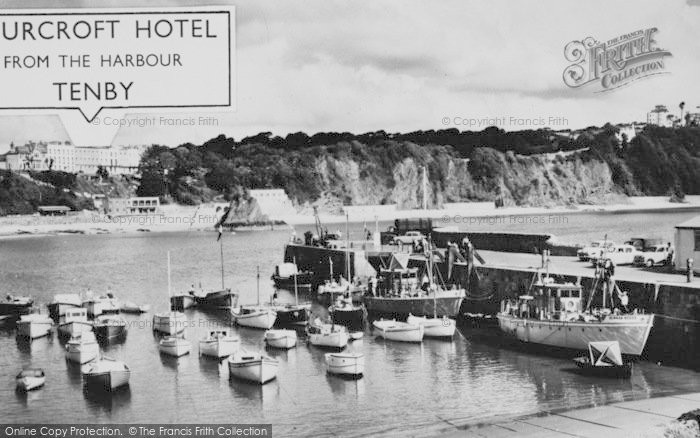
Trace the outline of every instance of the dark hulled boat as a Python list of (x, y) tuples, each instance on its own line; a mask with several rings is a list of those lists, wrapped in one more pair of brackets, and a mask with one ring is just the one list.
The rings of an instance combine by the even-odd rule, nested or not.
[(293, 291), (295, 287), (300, 291), (305, 292), (309, 292), (313, 290), (314, 278), (314, 273), (310, 271), (299, 272), (296, 263), (283, 263), (275, 267), (275, 271), (271, 277), (276, 288)]
[(281, 326), (302, 325), (306, 325), (309, 319), (310, 309), (310, 305), (299, 305), (290, 304), (286, 305), (281, 305), (273, 306), (277, 314), (275, 325)]
[(329, 311), (332, 323), (347, 327), (349, 332), (360, 332), (364, 330), (366, 315), (366, 311), (363, 305), (354, 305), (351, 300), (346, 297), (337, 300), (337, 301), (333, 306), (329, 307)]
[(237, 295), (228, 288), (220, 290), (203, 292), (199, 294), (195, 294), (195, 300), (197, 307), (205, 309), (230, 309), (237, 306)]
[(126, 335), (127, 331), (127, 322), (121, 317), (108, 315), (104, 315), (96, 318), (94, 322), (93, 329), (98, 340), (103, 341), (109, 341), (120, 338)]
[(33, 303), (33, 299), (30, 297), (25, 297), (15, 296), (8, 294), (5, 301), (0, 302), (0, 315), (5, 315), (17, 317), (28, 314), (30, 314)]

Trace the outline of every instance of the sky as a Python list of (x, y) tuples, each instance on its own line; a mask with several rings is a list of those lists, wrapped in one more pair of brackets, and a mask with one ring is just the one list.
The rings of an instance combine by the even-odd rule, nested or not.
[[(523, 1), (486, 0), (430, 1), (402, 0), (343, 1), (329, 0), (207, 2), (236, 5), (236, 55), (237, 111), (195, 113), (210, 123), (185, 128), (158, 124), (144, 128), (119, 128), (112, 144), (164, 144), (174, 146), (188, 142), (198, 144), (220, 134), (238, 139), (264, 131), (283, 136), (291, 132), (347, 131), (357, 133), (380, 130), (395, 132), (449, 128), (480, 130), (486, 127), (454, 123), (466, 119), (490, 119), (506, 130), (541, 128), (529, 119), (555, 129), (573, 129), (613, 122), (645, 121), (647, 112), (657, 104), (664, 104), (676, 113), (681, 100), (691, 112), (700, 104), (700, 55), (700, 0), (614, 1), (527, 0)], [(605, 94), (565, 86), (561, 74), (570, 63), (564, 57), (565, 44), (589, 37), (604, 41), (649, 26), (658, 28), (655, 38), (658, 46), (671, 52), (672, 56), (665, 59), (667, 74), (641, 80)], [(0, 114), (0, 152), (11, 141), (70, 139), (57, 116), (35, 116), (17, 117)], [(94, 7), (94, 1), (0, 0), (1, 8)], [(195, 4), (183, 1), (113, 1), (100, 2), (100, 7), (171, 6)]]

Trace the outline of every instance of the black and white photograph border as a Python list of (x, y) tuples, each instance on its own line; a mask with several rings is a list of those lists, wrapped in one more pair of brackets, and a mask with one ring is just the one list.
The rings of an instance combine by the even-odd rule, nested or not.
[[(11, 14), (21, 11), (187, 8), (225, 6), (234, 9), (228, 93), (225, 107), (102, 108), (90, 118), (69, 124), (65, 114), (76, 109), (0, 111), (0, 435), (13, 437), (160, 436), (235, 436), (700, 437), (700, 198), (699, 0), (640, 2), (343, 0), (242, 1), (110, 0), (97, 5), (83, 0), (2, 0), (0, 40), (12, 40)], [(142, 53), (143, 47), (130, 47), (131, 53), (109, 53), (132, 61), (115, 67), (115, 84), (136, 69), (178, 69), (189, 58)], [(9, 53), (0, 53), (0, 76), (38, 69)], [(87, 131), (109, 133), (107, 144), (84, 142)], [(227, 76), (203, 68), (201, 82)]]

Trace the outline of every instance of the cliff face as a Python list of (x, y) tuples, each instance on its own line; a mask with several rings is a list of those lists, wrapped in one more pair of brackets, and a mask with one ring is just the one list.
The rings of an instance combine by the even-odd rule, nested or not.
[[(471, 160), (459, 158), (446, 147), (422, 146), (422, 155), (408, 156), (387, 167), (379, 168), (372, 162), (355, 160), (349, 157), (318, 156), (314, 165), (318, 177), (321, 196), (316, 204), (324, 210), (339, 210), (342, 205), (396, 204), (403, 209), (421, 207), (423, 200), (423, 166), (427, 169), (428, 184), (427, 197), (429, 207), (439, 207), (448, 202), (477, 201), (491, 201), (499, 197), (508, 205), (547, 206), (579, 203), (605, 203), (620, 200), (620, 190), (615, 186), (609, 166), (603, 161), (591, 158), (586, 152), (572, 154), (568, 156), (554, 155), (517, 156), (511, 152), (504, 154), (488, 148), (480, 148)], [(405, 145), (409, 150), (417, 145)]]
[[(419, 132), (406, 134), (371, 133), (359, 135), (347, 133), (322, 133), (309, 137), (302, 133), (291, 134), (284, 139), (265, 133), (236, 142), (222, 135), (199, 146), (186, 144), (174, 149), (155, 145), (143, 156), (139, 195), (169, 197), (177, 202), (198, 204), (220, 196), (228, 200), (245, 199), (247, 189), (283, 188), (295, 205), (306, 214), (314, 205), (327, 212), (339, 212), (343, 205), (395, 204), (404, 209), (420, 207), (426, 198), (430, 207), (439, 207), (448, 202), (503, 200), (505, 205), (538, 206), (623, 202), (627, 195), (667, 195), (682, 199), (684, 193), (700, 195), (700, 127), (668, 128), (647, 127), (629, 142), (618, 137), (614, 127), (607, 125), (602, 128), (590, 128), (576, 139), (562, 140), (549, 131), (528, 131), (509, 133), (490, 128), (478, 133), (452, 130)], [(428, 181), (427, 193), (423, 193), (423, 175), (426, 171)]]

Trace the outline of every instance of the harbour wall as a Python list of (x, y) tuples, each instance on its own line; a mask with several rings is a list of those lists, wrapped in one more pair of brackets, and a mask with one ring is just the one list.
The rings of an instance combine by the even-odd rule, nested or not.
[[(700, 289), (676, 284), (650, 283), (616, 280), (617, 284), (621, 290), (629, 292), (630, 307), (641, 309), (648, 313), (656, 314), (655, 321), (643, 357), (647, 360), (697, 369), (700, 369)], [(462, 312), (494, 314), (500, 310), (500, 302), (505, 298), (514, 298), (527, 292), (535, 274), (534, 270), (480, 267), (469, 296), (462, 305)], [(559, 281), (578, 282), (579, 278), (575, 276), (550, 274)], [(593, 277), (579, 277), (584, 290), (590, 290), (594, 281)], [(600, 293), (593, 304), (600, 304)]]
[(434, 230), (431, 236), (433, 241), (437, 247), (445, 248), (449, 242), (460, 243), (466, 236), (477, 250), (481, 249), (505, 252), (540, 253), (544, 250), (549, 250), (551, 255), (556, 256), (576, 256), (577, 247), (553, 244), (553, 235), (546, 234), (508, 233), (482, 232), (447, 231)]

